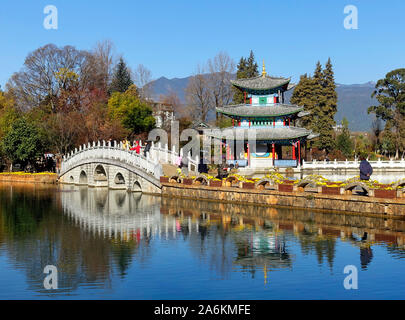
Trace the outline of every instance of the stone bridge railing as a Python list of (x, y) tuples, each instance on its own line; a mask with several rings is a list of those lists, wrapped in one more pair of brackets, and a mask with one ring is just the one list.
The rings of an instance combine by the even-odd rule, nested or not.
[(139, 168), (158, 179), (162, 174), (162, 169), (161, 165), (157, 159), (152, 159), (151, 154), (148, 152), (145, 157), (143, 154), (138, 154), (134, 151), (126, 150), (123, 148), (122, 143), (99, 141), (91, 144), (89, 143), (79, 147), (79, 149), (75, 148), (75, 150), (64, 156), (61, 166), (60, 176), (69, 171), (77, 165), (85, 161), (92, 162), (92, 160), (96, 161), (102, 159), (116, 160), (133, 166)]
[[(338, 160), (330, 161), (320, 161), (314, 160), (310, 162), (303, 161), (302, 168), (305, 169), (359, 169), (360, 161), (357, 159), (353, 161), (336, 161)], [(405, 159), (395, 161), (391, 159), (391, 160), (387, 161), (383, 161), (379, 159), (378, 161), (369, 161), (373, 169), (388, 169), (401, 170), (405, 170)]]
[(189, 172), (190, 171), (198, 172), (199, 155), (198, 155), (193, 158), (189, 152), (185, 156), (183, 150), (181, 147), (179, 154), (176, 150), (175, 145), (171, 151), (166, 143), (163, 147), (160, 143), (156, 144), (152, 142), (152, 145), (150, 149), (150, 154), (152, 159), (158, 159), (159, 163), (164, 163), (176, 165), (180, 165), (180, 157), (186, 165), (187, 164)]
[(149, 151), (144, 157), (144, 148), (138, 155), (135, 151), (131, 151), (124, 148), (122, 142), (118, 143), (115, 141), (99, 141), (96, 142), (85, 144), (64, 156), (61, 166), (60, 176), (69, 171), (77, 165), (86, 161), (90, 162), (94, 160), (106, 159), (115, 160), (134, 166), (141, 169), (159, 179), (159, 177), (163, 175), (162, 164), (165, 163), (176, 165), (178, 165), (180, 161), (180, 156), (183, 160), (183, 162), (188, 164), (188, 169), (194, 171), (198, 171), (198, 164), (199, 160), (197, 155), (194, 160), (189, 153), (186, 157), (183, 154), (183, 149), (180, 149), (180, 154), (176, 152), (175, 147), (171, 150), (166, 146), (162, 147), (153, 143)]

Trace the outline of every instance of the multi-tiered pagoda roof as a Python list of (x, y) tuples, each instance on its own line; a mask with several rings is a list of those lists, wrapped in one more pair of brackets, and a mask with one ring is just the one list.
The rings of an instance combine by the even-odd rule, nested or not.
[[(310, 114), (301, 106), (284, 103), (284, 92), (290, 90), (296, 86), (290, 82), (292, 78), (276, 77), (268, 76), (263, 65), (263, 71), (262, 75), (250, 78), (232, 80), (231, 84), (243, 92), (245, 103), (241, 104), (224, 106), (216, 109), (217, 112), (233, 119), (234, 125), (230, 129), (238, 133), (239, 139), (248, 137), (247, 130), (256, 130), (256, 140), (265, 141), (270, 143), (286, 141), (291, 141), (303, 139), (310, 139), (316, 137), (310, 130), (293, 126), (291, 122), (293, 122), (298, 118), (306, 116)], [(242, 135), (240, 130), (246, 131)]]
[[(298, 140), (302, 138), (311, 139), (317, 137), (317, 134), (311, 133), (313, 132), (304, 128), (289, 126), (284, 126), (282, 127), (273, 127), (241, 128), (240, 127), (228, 128), (223, 131), (227, 134), (231, 133), (233, 137), (237, 140), (247, 141), (251, 138), (255, 138), (255, 140), (260, 141), (267, 143), (271, 143), (284, 142), (292, 140)], [(220, 132), (213, 131), (212, 136), (213, 138), (222, 139), (226, 138)], [(253, 137), (249, 132), (255, 129), (255, 134)]]
[(279, 90), (283, 92), (292, 89), (296, 84), (290, 84), (291, 78), (275, 77), (268, 76), (264, 74), (256, 77), (243, 79), (232, 80), (231, 83), (242, 91), (250, 93), (256, 93), (260, 94), (276, 92), (276, 94)]
[(235, 118), (254, 118), (261, 117), (259, 118), (268, 117), (274, 117), (288, 115), (293, 115), (297, 114), (298, 118), (309, 114), (309, 112), (305, 111), (303, 107), (288, 104), (278, 103), (270, 107), (257, 106), (253, 106), (244, 104), (235, 105), (231, 105), (216, 109), (217, 112)]
[[(285, 103), (284, 93), (296, 86), (291, 83), (291, 78), (276, 77), (268, 76), (263, 63), (263, 71), (261, 76), (231, 81), (232, 85), (242, 92), (244, 103), (235, 105), (230, 105), (216, 108), (217, 112), (232, 119), (232, 127), (221, 130), (214, 130), (207, 134), (225, 143), (227, 150), (226, 160), (231, 164), (245, 166), (252, 168), (275, 166), (294, 167), (301, 162), (302, 147), (306, 141), (317, 136), (310, 130), (296, 126), (297, 119), (311, 114), (303, 109), (304, 107)], [(237, 147), (228, 142), (237, 140), (244, 142)]]

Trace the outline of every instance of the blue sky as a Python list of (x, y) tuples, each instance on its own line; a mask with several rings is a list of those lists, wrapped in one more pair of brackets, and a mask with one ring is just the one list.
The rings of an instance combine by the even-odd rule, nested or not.
[[(154, 78), (164, 76), (168, 78), (188, 76), (194, 72), (198, 63), (203, 63), (220, 51), (225, 51), (237, 62), (241, 56), (247, 56), (252, 48), (259, 63), (265, 58), (268, 74), (280, 76), (292, 76), (295, 81), (300, 74), (313, 72), (315, 64), (319, 59), (323, 64), (330, 55), (334, 65), (337, 82), (347, 84), (375, 81), (383, 77), (390, 70), (405, 66), (405, 20), (403, 16), (405, 0), (270, 0), (260, 1), (218, 0), (190, 1), (178, 0), (150, 1), (122, 0), (109, 1), (71, 0), (2, 0), (0, 8), (0, 85), (4, 85), (12, 73), (20, 69), (28, 53), (45, 44), (72, 45), (80, 49), (91, 49), (98, 40), (109, 39), (115, 43), (117, 55), (122, 53), (132, 68), (141, 63), (150, 69)], [(54, 5), (58, 8), (59, 30), (47, 30), (43, 28), (44, 12), (45, 5)], [(358, 9), (359, 30), (347, 30), (342, 26), (345, 15), (343, 11), (346, 5), (356, 5)]]

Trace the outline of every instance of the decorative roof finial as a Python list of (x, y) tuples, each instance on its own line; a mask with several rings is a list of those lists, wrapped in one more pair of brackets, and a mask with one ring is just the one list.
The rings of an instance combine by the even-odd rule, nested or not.
[(267, 73), (266, 72), (264, 58), (263, 60), (263, 64), (262, 77), (265, 77)]

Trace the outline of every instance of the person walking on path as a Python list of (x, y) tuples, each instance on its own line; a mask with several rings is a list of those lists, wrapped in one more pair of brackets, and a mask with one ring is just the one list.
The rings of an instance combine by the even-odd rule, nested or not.
[(360, 161), (361, 159), (360, 168), (360, 180), (366, 180), (366, 181), (370, 180), (371, 174), (372, 176), (373, 171), (372, 167), (368, 161), (367, 161), (365, 156), (361, 156)]

